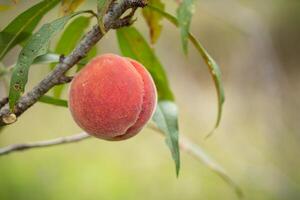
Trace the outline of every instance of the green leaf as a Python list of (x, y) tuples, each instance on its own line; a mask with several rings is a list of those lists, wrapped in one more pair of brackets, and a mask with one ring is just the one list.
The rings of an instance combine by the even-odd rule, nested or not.
[[(76, 46), (77, 44), (80, 40), (83, 35), (84, 32), (88, 27), (90, 23), (90, 18), (88, 17), (82, 16), (75, 19), (69, 24), (60, 38), (55, 49), (55, 53), (61, 54), (62, 55), (66, 55), (70, 53)], [(53, 88), (53, 91), (54, 97), (59, 98), (61, 95), (64, 88), (64, 85), (58, 85)], [(56, 65), (51, 65), (50, 67), (52, 70), (55, 66)]]
[(59, 0), (45, 0), (41, 2), (30, 8), (18, 16), (5, 28), (0, 33), (0, 61), (5, 56), (8, 51), (16, 45), (29, 37), (43, 16), (57, 4), (61, 1)]
[(103, 22), (103, 18), (107, 11), (108, 11), (109, 7), (115, 0), (97, 0), (97, 4), (98, 20), (99, 27), (102, 33), (105, 33), (105, 28)]
[(175, 162), (177, 176), (178, 176), (180, 167), (180, 155), (178, 137), (179, 133), (178, 132), (178, 121), (177, 117), (178, 115), (177, 111), (177, 107), (175, 103), (171, 101), (159, 101), (155, 112), (153, 116), (153, 120), (157, 125), (158, 128), (165, 134), (166, 138), (166, 142), (168, 146), (171, 151), (172, 156)]
[(40, 98), (38, 101), (44, 103), (50, 104), (52, 105), (64, 107), (68, 107), (68, 102), (66, 100), (58, 99), (60, 98), (56, 98), (49, 96), (45, 95), (41, 97)]
[(42, 55), (35, 58), (32, 64), (39, 64), (44, 63), (42, 64), (53, 63), (58, 63), (60, 58), (60, 56), (61, 55), (52, 53), (48, 53), (43, 55)]
[(181, 37), (184, 53), (187, 54), (188, 50), (188, 38), (190, 25), (191, 21), (195, 8), (195, 0), (182, 0), (177, 10), (178, 23), (181, 31)]
[(209, 137), (219, 125), (221, 120), (222, 112), (223, 105), (225, 100), (225, 95), (223, 86), (221, 78), (221, 73), (220, 68), (213, 58), (210, 55), (198, 40), (191, 34), (189, 34), (189, 38), (192, 43), (203, 58), (206, 64), (208, 65), (210, 73), (213, 78), (216, 87), (218, 98), (218, 112), (217, 119), (216, 121), (214, 130), (211, 131), (207, 137)]
[(83, 35), (84, 32), (88, 27), (90, 23), (90, 19), (89, 17), (81, 16), (75, 19), (69, 24), (65, 30), (57, 43), (56, 47), (54, 51), (55, 53), (67, 55), (68, 54), (75, 48), (78, 42)]
[(125, 28), (117, 29), (117, 35), (120, 49), (123, 55), (134, 59), (140, 62), (145, 66), (152, 76), (157, 87), (158, 95), (159, 100), (174, 100), (174, 98), (171, 89), (169, 88), (169, 84), (164, 70), (160, 62), (154, 53), (153, 48), (152, 50), (146, 41), (140, 33), (133, 27), (127, 27)]
[(64, 15), (68, 15), (74, 12), (85, 0), (61, 0), (61, 10), (63, 14)]
[[(189, 33), (188, 38), (192, 43), (195, 47), (204, 60), (208, 67), (214, 81), (216, 87), (218, 98), (218, 113), (217, 118), (214, 129), (208, 136), (212, 134), (215, 129), (219, 126), (221, 119), (222, 114), (222, 110), (225, 99), (225, 95), (223, 86), (221, 78), (221, 73), (220, 68), (218, 65), (210, 55), (199, 41), (195, 38), (193, 34)], [(176, 26), (178, 26), (178, 20), (173, 16), (167, 13), (160, 9), (150, 5), (148, 5), (148, 7), (155, 11), (159, 13)]]
[[(152, 44), (156, 43), (161, 33), (162, 27), (161, 23), (162, 17), (161, 15), (151, 9), (147, 7), (145, 7), (142, 11), (144, 17), (148, 25), (150, 33), (151, 42)], [(165, 6), (161, 1), (162, 0), (149, 0), (149, 4), (150, 4), (162, 10), (164, 10)]]
[(10, 84), (9, 99), (9, 104), (11, 110), (24, 91), (28, 78), (28, 74), (30, 66), (33, 62), (35, 58), (41, 55), (46, 54), (48, 47), (49, 41), (54, 34), (63, 28), (66, 23), (73, 17), (76, 15), (87, 11), (83, 11), (81, 12), (75, 13), (71, 15), (60, 18), (50, 23), (45, 24), (41, 27), (39, 31), (34, 34), (28, 41), (25, 46), (21, 51), (19, 55), (17, 63), (13, 71)]

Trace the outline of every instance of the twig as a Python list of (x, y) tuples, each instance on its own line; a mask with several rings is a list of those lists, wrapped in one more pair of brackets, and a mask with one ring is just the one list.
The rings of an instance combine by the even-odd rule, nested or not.
[[(53, 87), (56, 85), (61, 84), (61, 77), (63, 77), (67, 71), (80, 61), (83, 57), (84, 58), (89, 51), (103, 36), (100, 30), (98, 25), (95, 25), (85, 36), (75, 49), (58, 64), (55, 69), (51, 72), (36, 86), (33, 89), (19, 99), (14, 108), (13, 113), (10, 112), (8, 105), (4, 106), (0, 111), (0, 126), (8, 125), (3, 118), (11, 114), (15, 115), (17, 117), (19, 116), (34, 104), (36, 103), (38, 99), (46, 93)], [(111, 9), (109, 11), (104, 17), (104, 24), (106, 32), (113, 27), (115, 22), (119, 20), (122, 15), (126, 11), (131, 8), (135, 8), (142, 7), (146, 6), (148, 0), (124, 0), (119, 3), (113, 4)]]
[(10, 145), (6, 147), (0, 148), (0, 155), (4, 155), (17, 151), (22, 151), (30, 149), (37, 148), (53, 146), (63, 144), (72, 143), (81, 141), (90, 137), (89, 135), (83, 132), (78, 134), (64, 137), (62, 137), (50, 140), (39, 141), (30, 143), (16, 144)]
[[(193, 143), (187, 138), (181, 135), (179, 142), (180, 149), (188, 153), (206, 165), (211, 170), (221, 177), (227, 183), (232, 186), (239, 197), (242, 198), (243, 194), (241, 190), (238, 186), (227, 174), (224, 169), (220, 167), (217, 163), (207, 156), (203, 149), (199, 146)], [(29, 150), (29, 149), (46, 147), (64, 144), (72, 143), (81, 141), (92, 137), (84, 132), (75, 135), (57, 138), (56, 139), (40, 141), (30, 143), (16, 144), (10, 145), (6, 147), (0, 148), (0, 155), (6, 155), (13, 152), (20, 151)], [(162, 135), (165, 134), (152, 123), (149, 123), (147, 127)]]

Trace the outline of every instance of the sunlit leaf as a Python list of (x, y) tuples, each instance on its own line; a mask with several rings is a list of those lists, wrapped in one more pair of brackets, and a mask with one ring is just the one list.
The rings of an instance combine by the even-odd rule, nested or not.
[(45, 0), (41, 2), (30, 8), (19, 15), (0, 32), (0, 61), (4, 57), (9, 50), (16, 45), (29, 37), (43, 16), (57, 4), (58, 4), (60, 0)]
[(52, 53), (49, 53), (42, 55), (35, 58), (33, 62), (33, 64), (41, 64), (54, 63), (58, 63), (60, 58), (60, 55), (58, 54)]
[(49, 41), (54, 34), (63, 28), (66, 23), (74, 16), (81, 13), (86, 12), (84, 11), (76, 13), (71, 15), (60, 18), (50, 23), (44, 24), (28, 41), (25, 46), (20, 53), (18, 59), (16, 66), (14, 68), (10, 83), (9, 100), (10, 109), (14, 109), (13, 108), (16, 102), (20, 97), (20, 96), (24, 91), (28, 78), (28, 73), (30, 66), (33, 62), (35, 58), (41, 55), (46, 54), (48, 47)]
[(195, 0), (182, 0), (177, 10), (177, 14), (178, 22), (181, 32), (181, 38), (184, 52), (187, 53), (188, 51), (188, 38), (190, 25), (191, 21), (195, 8), (194, 9)]
[(86, 0), (61, 0), (61, 12), (65, 15), (67, 15), (72, 13)]
[(133, 27), (122, 28), (117, 30), (117, 35), (120, 49), (123, 55), (134, 59), (139, 61), (145, 66), (152, 76), (157, 87), (159, 100), (173, 100), (174, 98), (170, 88), (169, 89), (169, 84), (167, 79), (166, 74), (160, 62), (154, 53), (154, 50), (148, 45), (146, 41), (140, 33)]
[[(57, 53), (63, 55), (67, 55), (75, 48), (77, 44), (80, 40), (83, 35), (84, 32), (89, 25), (90, 21), (90, 17), (80, 16), (72, 21), (67, 27), (60, 38), (55, 49), (55, 53)], [(59, 85), (55, 87), (54, 86), (53, 91), (54, 97), (59, 98), (61, 95), (64, 88), (64, 85)], [(51, 69), (52, 69), (56, 66), (55, 65), (51, 65)]]
[[(158, 13), (147, 7), (145, 7), (142, 11), (144, 17), (148, 25), (150, 33), (151, 43), (154, 44), (158, 39), (160, 35), (162, 28), (161, 22), (162, 16)], [(162, 0), (150, 0), (149, 3), (150, 4), (162, 10), (164, 10), (165, 5), (160, 1)]]
[[(196, 48), (199, 53), (202, 57), (207, 65), (214, 81), (216, 87), (218, 98), (218, 113), (217, 118), (214, 129), (218, 127), (220, 123), (222, 114), (222, 110), (225, 99), (225, 95), (221, 78), (221, 73), (220, 68), (218, 65), (210, 55), (199, 41), (190, 33), (189, 32), (188, 38)], [(150, 5), (148, 5), (148, 7), (159, 13), (176, 26), (178, 26), (178, 20), (173, 16), (167, 13), (160, 9)], [(213, 133), (213, 132), (214, 131), (210, 132)]]
[(52, 105), (64, 107), (68, 107), (68, 102), (65, 100), (49, 96), (45, 95), (41, 97), (40, 98), (38, 101), (44, 103), (50, 104)]
[(153, 116), (153, 120), (156, 124), (159, 129), (165, 134), (166, 138), (166, 142), (168, 146), (171, 151), (172, 156), (175, 162), (177, 176), (178, 176), (180, 168), (180, 155), (178, 139), (178, 121), (177, 117), (178, 115), (177, 111), (177, 107), (175, 103), (171, 101), (159, 101), (155, 112)]

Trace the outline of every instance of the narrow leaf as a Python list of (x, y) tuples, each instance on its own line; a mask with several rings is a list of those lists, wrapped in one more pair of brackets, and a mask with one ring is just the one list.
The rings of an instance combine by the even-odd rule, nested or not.
[[(199, 41), (195, 38), (193, 34), (189, 33), (188, 38), (192, 43), (195, 47), (204, 60), (208, 67), (214, 81), (216, 87), (218, 98), (218, 110), (217, 119), (215, 125), (215, 127), (208, 136), (212, 134), (215, 129), (219, 126), (221, 119), (222, 114), (222, 110), (225, 99), (225, 95), (221, 78), (221, 71), (219, 66), (218, 65), (210, 55)], [(163, 11), (158, 8), (148, 5), (148, 7), (155, 11), (159, 13), (176, 26), (178, 26), (178, 20), (173, 16)]]
[(170, 101), (160, 101), (157, 106), (155, 112), (153, 116), (153, 120), (157, 125), (158, 128), (165, 134), (166, 138), (166, 142), (168, 146), (171, 151), (172, 156), (175, 162), (177, 176), (178, 176), (180, 167), (180, 155), (178, 137), (179, 133), (178, 132), (178, 121), (177, 117), (178, 115), (177, 111), (177, 107), (175, 103)]
[[(66, 55), (70, 53), (75, 47), (79, 41), (87, 27), (88, 27), (90, 22), (90, 18), (83, 16), (82, 16), (73, 20), (67, 27), (60, 38), (55, 49), (55, 53), (61, 54), (62, 55)], [(53, 91), (54, 97), (59, 98), (61, 95), (64, 88), (64, 85), (59, 85), (55, 87), (54, 86)], [(51, 65), (51, 69), (52, 69), (56, 66), (55, 65)]]
[(49, 96), (45, 95), (41, 97), (38, 101), (44, 103), (50, 104), (52, 105), (64, 107), (68, 107), (68, 102), (66, 100), (58, 99), (60, 98), (56, 98)]
[(52, 53), (48, 53), (43, 55), (42, 55), (35, 58), (32, 64), (39, 64), (44, 63), (42, 64), (53, 63), (58, 63), (60, 58), (60, 56), (61, 55)]
[(177, 10), (177, 15), (180, 29), (181, 33), (181, 37), (184, 53), (186, 53), (187, 55), (188, 49), (188, 37), (191, 20), (194, 12), (195, 8), (194, 9), (195, 0), (182, 0)]
[(64, 15), (68, 15), (74, 12), (85, 0), (62, 0), (61, 3), (61, 11), (63, 14)]
[(164, 70), (160, 62), (154, 53), (153, 49), (148, 45), (146, 41), (140, 33), (133, 27), (122, 28), (117, 30), (117, 35), (120, 49), (123, 55), (134, 59), (139, 61), (145, 66), (152, 76), (157, 87), (159, 100), (174, 100), (174, 98), (171, 89), (169, 88), (169, 84)]
[(81, 13), (86, 12), (84, 11), (81, 12), (75, 13), (71, 15), (60, 18), (50, 23), (44, 24), (37, 33), (36, 33), (29, 39), (24, 48), (20, 52), (16, 66), (14, 68), (10, 83), (9, 100), (10, 109), (14, 109), (13, 108), (16, 102), (20, 97), (21, 93), (23, 93), (28, 79), (28, 73), (30, 66), (33, 62), (35, 58), (41, 55), (46, 54), (48, 47), (49, 41), (54, 34), (63, 28), (66, 23), (74, 16)]
[(50, 10), (57, 4), (58, 4), (60, 0), (45, 0), (41, 2), (30, 8), (18, 16), (5, 28), (0, 32), (0, 61), (5, 56), (8, 51), (16, 45), (29, 37), (34, 29), (45, 14)]
[[(208, 65), (210, 73), (213, 78), (216, 87), (218, 98), (218, 112), (217, 119), (215, 125), (215, 130), (219, 125), (221, 120), (223, 104), (224, 104), (225, 98), (224, 90), (221, 78), (221, 73), (220, 68), (213, 58), (210, 55), (198, 40), (190, 33), (189, 36), (189, 38), (192, 43), (203, 58), (206, 64)], [(214, 131), (213, 129), (207, 137), (211, 135)]]
[[(151, 43), (153, 44), (156, 43), (161, 33), (162, 27), (161, 23), (162, 17), (160, 14), (147, 7), (145, 7), (142, 11), (144, 17), (148, 25), (150, 32)], [(161, 1), (162, 0), (150, 0), (149, 3), (150, 4), (162, 10), (164, 10), (165, 6)]]

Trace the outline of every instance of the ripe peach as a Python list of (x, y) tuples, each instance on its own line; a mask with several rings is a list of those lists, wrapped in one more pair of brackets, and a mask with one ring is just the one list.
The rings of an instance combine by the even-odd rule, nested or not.
[(69, 94), (69, 108), (74, 119), (77, 124), (90, 135), (107, 140), (123, 140), (131, 137), (137, 134), (143, 127), (151, 117), (155, 108), (157, 99), (156, 89), (151, 76), (141, 64), (131, 59), (112, 54), (104, 54), (93, 59), (75, 76), (71, 84)]

